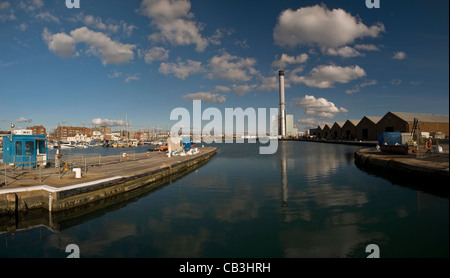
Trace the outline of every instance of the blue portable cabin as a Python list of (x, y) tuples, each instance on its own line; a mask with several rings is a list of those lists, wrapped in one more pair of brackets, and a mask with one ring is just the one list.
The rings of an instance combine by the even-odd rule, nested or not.
[(188, 137), (182, 137), (182, 142), (184, 150), (185, 150), (189, 151), (191, 148), (191, 140), (190, 136)]
[(37, 162), (39, 165), (46, 166), (48, 158), (48, 153), (47, 140), (45, 135), (15, 135), (11, 135), (3, 136), (3, 163), (16, 163), (18, 162), (17, 166), (22, 167), (26, 167), (30, 166), (35, 167)]

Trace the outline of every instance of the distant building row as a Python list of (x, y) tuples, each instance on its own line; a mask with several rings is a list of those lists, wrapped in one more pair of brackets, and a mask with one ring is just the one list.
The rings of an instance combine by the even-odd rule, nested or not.
[(377, 140), (379, 135), (384, 132), (389, 132), (398, 131), (404, 133), (409, 133), (413, 130), (414, 118), (418, 119), (418, 124), (420, 132), (427, 132), (431, 135), (441, 135), (447, 138), (449, 135), (449, 116), (443, 115), (412, 113), (392, 112), (388, 112), (384, 117), (373, 117), (365, 116), (360, 120), (348, 120), (345, 122), (336, 122), (331, 126), (327, 124), (326, 125), (318, 126), (316, 130), (316, 138), (323, 139), (363, 140)]

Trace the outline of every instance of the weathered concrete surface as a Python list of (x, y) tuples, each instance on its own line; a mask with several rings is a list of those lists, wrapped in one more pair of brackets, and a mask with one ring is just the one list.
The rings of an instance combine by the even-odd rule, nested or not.
[(179, 156), (173, 157), (161, 156), (148, 158), (144, 154), (141, 159), (105, 165), (98, 167), (91, 167), (82, 179), (74, 179), (74, 173), (69, 173), (61, 178), (57, 175), (48, 175), (42, 184), (35, 178), (36, 172), (27, 173), (0, 189), (0, 214), (8, 214), (40, 208), (44, 208), (50, 211), (61, 211), (85, 205), (112, 196), (132, 191), (142, 187), (151, 188), (151, 184), (160, 185), (159, 181), (193, 168), (207, 161), (216, 154), (217, 149), (212, 147), (200, 148), (200, 154), (189, 156)]
[(360, 149), (354, 153), (355, 163), (370, 167), (370, 166), (397, 172), (423, 176), (431, 179), (435, 178), (441, 180), (449, 177), (449, 153), (438, 153), (422, 154), (419, 156), (415, 154), (409, 154), (405, 155), (399, 154), (387, 153), (372, 149)]

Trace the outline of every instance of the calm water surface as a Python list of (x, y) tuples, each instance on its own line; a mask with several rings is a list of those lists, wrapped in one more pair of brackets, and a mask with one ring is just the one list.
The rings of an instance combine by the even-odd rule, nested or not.
[(0, 233), (0, 257), (66, 257), (65, 246), (73, 243), (79, 245), (81, 257), (134, 257), (207, 258), (211, 257), (232, 258), (252, 257), (259, 258), (305, 258), (368, 257), (365, 248), (368, 244), (378, 244), (381, 257), (449, 257), (449, 199), (405, 186), (398, 177), (381, 176), (365, 172), (354, 165), (353, 154), (359, 147), (341, 145), (282, 141), (275, 155), (258, 155), (259, 144), (219, 144), (217, 155), (201, 168), (157, 190), (109, 208), (61, 224), (59, 230), (52, 231), (42, 225), (23, 231)]

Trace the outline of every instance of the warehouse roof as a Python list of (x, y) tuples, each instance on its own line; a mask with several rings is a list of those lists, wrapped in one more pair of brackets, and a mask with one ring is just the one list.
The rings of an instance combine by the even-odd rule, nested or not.
[(391, 112), (391, 113), (404, 120), (409, 122), (413, 122), (415, 117), (416, 118), (421, 122), (439, 122), (448, 123), (449, 121), (449, 116), (447, 115), (424, 114), (418, 113), (413, 113), (395, 112)]

